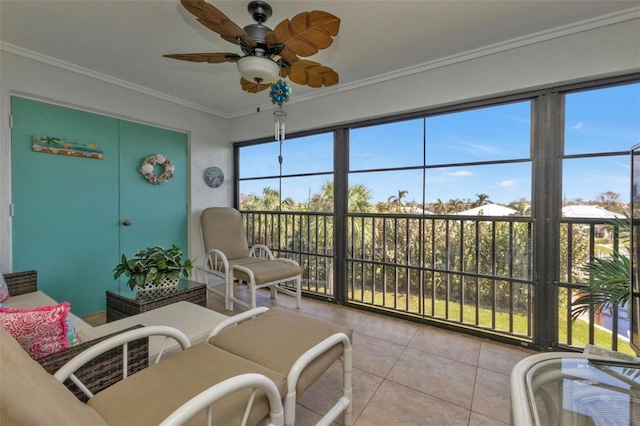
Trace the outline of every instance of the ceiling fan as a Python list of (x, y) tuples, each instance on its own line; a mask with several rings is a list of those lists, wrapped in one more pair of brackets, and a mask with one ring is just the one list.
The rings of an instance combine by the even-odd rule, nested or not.
[(288, 77), (292, 82), (316, 88), (338, 84), (339, 75), (332, 68), (299, 57), (308, 57), (330, 46), (339, 30), (340, 19), (329, 13), (322, 11), (304, 12), (281, 22), (272, 30), (264, 24), (272, 14), (272, 8), (265, 1), (251, 1), (248, 5), (248, 11), (257, 23), (240, 28), (218, 9), (203, 0), (181, 0), (182, 5), (192, 14), (196, 16), (199, 22), (228, 41), (239, 45), (244, 55), (223, 52), (211, 53), (168, 54), (162, 56), (185, 61), (214, 63), (235, 62), (242, 76), (241, 81), (242, 90), (252, 93), (257, 93), (267, 88), (280, 77), (284, 78)]

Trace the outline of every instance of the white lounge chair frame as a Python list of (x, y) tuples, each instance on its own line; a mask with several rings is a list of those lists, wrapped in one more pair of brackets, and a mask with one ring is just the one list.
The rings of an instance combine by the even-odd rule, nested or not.
[[(240, 213), (235, 209), (228, 207), (212, 207), (204, 210), (201, 217), (201, 234), (206, 253), (201, 267), (197, 267), (204, 273), (203, 281), (207, 284), (208, 290), (224, 298), (226, 310), (233, 310), (234, 302), (251, 309), (256, 307), (256, 290), (260, 288), (269, 287), (271, 291), (271, 297), (276, 299), (278, 291), (295, 297), (297, 309), (301, 308), (301, 295), (302, 273), (273, 281), (257, 284), (254, 273), (248, 266), (230, 264), (228, 256), (240, 255), (238, 259), (255, 258), (266, 259), (270, 261), (284, 262), (293, 266), (300, 270), (299, 264), (292, 259), (282, 258), (276, 258), (270, 248), (262, 244), (256, 244), (252, 247), (248, 247), (245, 228)], [(251, 297), (250, 304), (234, 296), (233, 284), (236, 280), (243, 281), (235, 272), (242, 272), (249, 277), (248, 285)], [(208, 231), (213, 233), (215, 243), (211, 243), (207, 247), (207, 239), (202, 224), (204, 215), (219, 217), (223, 225), (217, 234), (213, 228)], [(217, 289), (220, 285), (209, 281), (212, 276), (222, 278), (225, 287), (223, 291)], [(295, 289), (287, 288), (282, 285), (293, 281)], [(229, 235), (221, 236), (221, 232), (229, 231)], [(232, 250), (225, 254), (224, 249)], [(206, 223), (215, 223), (214, 220)], [(228, 242), (232, 240), (234, 244)], [(242, 249), (238, 249), (241, 245)]]
[[(284, 412), (279, 392), (275, 384), (265, 376), (253, 372), (232, 377), (216, 384), (204, 391), (196, 395), (177, 409), (162, 422), (161, 426), (186, 424), (191, 418), (203, 410), (207, 410), (207, 425), (211, 425), (212, 419), (211, 404), (237, 391), (252, 387), (253, 391), (246, 407), (241, 425), (245, 426), (252, 407), (257, 388), (266, 394), (270, 408), (269, 421), (268, 426), (282, 426), (284, 421)], [(114, 348), (123, 346), (123, 379), (127, 378), (128, 343), (141, 338), (160, 335), (165, 335), (165, 345), (168, 338), (176, 340), (183, 350), (190, 347), (189, 339), (179, 330), (165, 326), (149, 326), (125, 332), (100, 342), (77, 355), (68, 362), (55, 373), (54, 377), (62, 383), (69, 379), (81, 389), (83, 393), (90, 398), (94, 396), (88, 389), (74, 374), (78, 369), (96, 357)], [(159, 361), (164, 350), (164, 344), (155, 362)]]
[[(253, 271), (249, 268), (239, 265), (229, 265), (227, 258), (223, 252), (217, 249), (212, 249), (207, 252), (201, 269), (204, 273), (204, 282), (206, 283), (208, 290), (224, 298), (225, 300), (225, 309), (232, 311), (234, 302), (248, 309), (256, 308), (256, 290), (262, 288), (269, 287), (271, 291), (271, 299), (276, 298), (278, 291), (296, 298), (296, 308), (301, 309), (301, 274), (282, 280), (273, 281), (257, 285), (255, 279)], [(249, 303), (235, 297), (234, 294), (234, 281), (239, 280), (234, 273), (235, 270), (242, 271), (251, 278), (247, 284), (249, 288), (251, 298)], [(275, 258), (272, 252), (267, 246), (260, 244), (256, 244), (250, 248), (249, 257), (254, 257), (266, 259), (273, 261), (288, 263), (299, 266), (295, 261), (285, 258)], [(224, 280), (225, 288), (223, 292), (217, 289), (214, 283), (209, 283), (210, 275), (215, 276)], [(280, 285), (292, 281), (295, 283), (295, 291)]]
[[(343, 412), (343, 426), (350, 426), (352, 422), (352, 403), (353, 399), (352, 380), (352, 348), (351, 343), (347, 335), (343, 333), (336, 333), (315, 345), (302, 355), (293, 365), (287, 376), (287, 393), (284, 399), (284, 426), (293, 426), (295, 421), (296, 398), (297, 400), (296, 390), (298, 379), (305, 368), (315, 359), (334, 346), (339, 344), (343, 346), (342, 360), (343, 374), (343, 386), (342, 395), (327, 413), (318, 421), (317, 425), (330, 425)], [(250, 320), (269, 310), (265, 307), (259, 307), (233, 316), (219, 323), (210, 333), (207, 340), (228, 328), (236, 325), (243, 321)]]

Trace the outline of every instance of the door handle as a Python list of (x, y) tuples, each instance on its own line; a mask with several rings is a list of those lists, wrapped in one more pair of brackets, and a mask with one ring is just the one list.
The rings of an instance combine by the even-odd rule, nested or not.
[(131, 221), (127, 219), (126, 219), (122, 221), (122, 223), (124, 226), (128, 226), (131, 225)]

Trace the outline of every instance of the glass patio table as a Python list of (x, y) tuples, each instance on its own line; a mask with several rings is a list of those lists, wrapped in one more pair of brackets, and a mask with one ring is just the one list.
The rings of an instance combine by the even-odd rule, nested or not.
[(148, 292), (144, 291), (132, 290), (126, 285), (121, 286), (118, 291), (106, 291), (107, 318), (107, 322), (113, 321), (133, 315), (139, 314), (160, 307), (182, 301), (187, 301), (201, 306), (206, 307), (206, 284), (181, 278), (177, 287)]
[(511, 423), (517, 425), (640, 425), (640, 364), (633, 362), (577, 353), (538, 353), (522, 360), (513, 369), (511, 375)]

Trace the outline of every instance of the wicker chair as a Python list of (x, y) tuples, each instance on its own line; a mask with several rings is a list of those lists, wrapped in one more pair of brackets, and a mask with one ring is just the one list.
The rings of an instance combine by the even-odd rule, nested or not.
[[(204, 273), (208, 289), (215, 294), (222, 296), (225, 300), (225, 309), (233, 311), (233, 302), (238, 303), (248, 308), (256, 308), (256, 290), (268, 286), (271, 290), (271, 297), (275, 299), (278, 291), (296, 297), (296, 307), (301, 308), (301, 269), (297, 262), (290, 259), (280, 258), (276, 259), (271, 251), (267, 246), (259, 244), (249, 248), (247, 240), (247, 236), (240, 213), (236, 209), (223, 207), (213, 207), (203, 210), (201, 217), (201, 226), (206, 255), (201, 269)], [(251, 302), (247, 303), (233, 296), (233, 285), (236, 280), (247, 283), (251, 294)], [(218, 290), (209, 280), (211, 276), (220, 277), (224, 282), (224, 291)], [(280, 286), (288, 282), (295, 282), (295, 290)]]
[[(128, 376), (148, 367), (149, 349), (148, 338), (143, 338), (129, 343), (127, 361), (123, 363), (122, 347), (118, 347), (104, 353), (79, 369), (76, 374), (88, 387), (92, 392), (97, 393), (122, 379), (124, 365), (126, 365)], [(109, 338), (128, 331), (142, 327), (142, 325), (137, 325), (105, 336), (82, 343), (64, 350), (41, 357), (37, 361), (48, 373), (53, 374), (63, 365), (82, 352), (99, 343)], [(36, 270), (18, 272), (3, 274), (11, 296), (16, 296), (38, 291), (38, 276)], [(87, 397), (71, 380), (64, 383), (80, 401), (86, 401)]]

